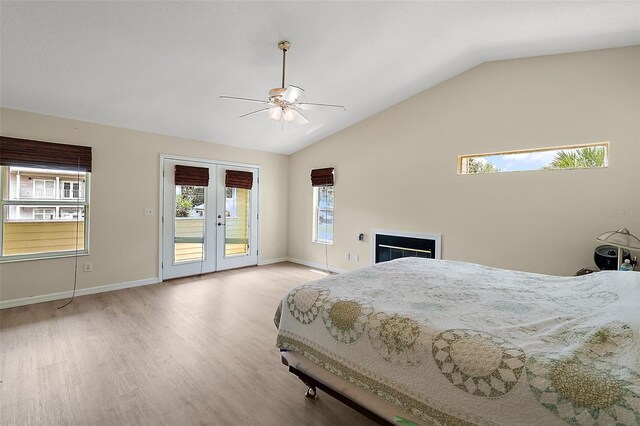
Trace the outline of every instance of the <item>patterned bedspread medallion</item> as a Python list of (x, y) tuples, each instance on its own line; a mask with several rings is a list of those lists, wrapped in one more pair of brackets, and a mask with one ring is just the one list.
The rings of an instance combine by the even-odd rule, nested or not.
[[(543, 406), (568, 423), (578, 425), (640, 425), (640, 396), (631, 390), (632, 384), (613, 375), (611, 369), (613, 367), (601, 362), (584, 362), (576, 356), (568, 359), (554, 360), (540, 356), (530, 358), (527, 363), (527, 379), (531, 390), (537, 399)], [(637, 373), (627, 370), (626, 375), (638, 377)]]
[(395, 314), (391, 315), (384, 313), (376, 313), (369, 322), (368, 329), (368, 336), (372, 346), (376, 351), (384, 360), (395, 364), (412, 366), (420, 364), (423, 360), (426, 354), (425, 346), (423, 341), (424, 337), (421, 333), (420, 325), (415, 321), (409, 318), (400, 316)]
[(373, 310), (371, 306), (365, 302), (354, 300), (347, 300), (328, 298), (324, 303), (322, 311), (322, 318), (325, 325), (330, 334), (339, 342), (350, 344), (358, 340), (363, 333)]
[(321, 310), (324, 300), (330, 295), (330, 290), (325, 288), (320, 288), (309, 286), (304, 286), (293, 289), (287, 297), (287, 303), (289, 310), (293, 317), (303, 324), (308, 324), (315, 320)]
[(501, 338), (490, 334), (472, 330), (453, 329), (442, 332), (435, 337), (432, 344), (432, 353), (437, 366), (447, 379), (457, 387), (473, 395), (487, 397), (495, 397), (503, 395), (510, 391), (521, 377), (525, 361), (525, 354), (521, 349)]

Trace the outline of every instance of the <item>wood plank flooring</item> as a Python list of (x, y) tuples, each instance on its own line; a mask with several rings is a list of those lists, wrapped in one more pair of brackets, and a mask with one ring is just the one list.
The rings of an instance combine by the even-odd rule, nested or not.
[(323, 277), (307, 268), (287, 262), (174, 280), (160, 284), (80, 297), (64, 309), (55, 309), (64, 302), (49, 302), (0, 311), (0, 424), (5, 425), (159, 425), (370, 425), (369, 420), (322, 392), (317, 400), (304, 398), (305, 386), (282, 365), (275, 343), (276, 330), (272, 319), (278, 302), (285, 291), (299, 284)]

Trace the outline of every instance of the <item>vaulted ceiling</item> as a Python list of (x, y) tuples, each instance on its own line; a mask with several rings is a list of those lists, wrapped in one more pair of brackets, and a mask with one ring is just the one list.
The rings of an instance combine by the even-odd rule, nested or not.
[[(287, 154), (296, 151), (457, 74), (486, 61), (640, 44), (640, 3), (636, 1), (612, 2), (565, 1), (374, 2), (1, 2), (1, 33), (0, 104), (5, 107), (200, 140)], [(304, 101), (346, 105), (347, 111), (308, 111), (309, 124), (278, 125), (261, 113), (241, 119), (237, 116), (257, 109), (254, 105), (219, 99), (220, 94), (265, 99), (270, 89), (280, 85), (281, 53), (275, 45), (284, 38), (293, 44), (287, 56), (287, 83), (305, 88)]]

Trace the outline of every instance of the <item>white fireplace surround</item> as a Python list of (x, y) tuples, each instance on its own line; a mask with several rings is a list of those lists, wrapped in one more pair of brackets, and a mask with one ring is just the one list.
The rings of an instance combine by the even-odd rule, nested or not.
[(373, 229), (371, 231), (372, 240), (371, 249), (371, 264), (375, 264), (376, 255), (377, 237), (379, 235), (385, 235), (403, 237), (409, 237), (419, 239), (430, 240), (435, 241), (435, 250), (434, 259), (441, 259), (441, 248), (442, 234), (425, 233), (407, 232)]

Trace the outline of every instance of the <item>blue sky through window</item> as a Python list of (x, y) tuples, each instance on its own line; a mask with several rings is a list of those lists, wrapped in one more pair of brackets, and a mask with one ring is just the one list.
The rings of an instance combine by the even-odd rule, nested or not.
[(561, 147), (528, 151), (499, 153), (494, 154), (463, 156), (462, 158), (472, 159), (477, 163), (489, 163), (499, 170), (489, 170), (486, 172), (496, 171), (503, 172), (540, 170), (550, 165), (560, 152), (570, 153), (579, 151), (585, 148), (605, 148), (605, 160), (604, 167), (607, 163), (608, 142), (594, 144), (586, 144), (582, 146), (571, 146), (564, 148)]
[(557, 151), (553, 150), (551, 151), (541, 151), (511, 154), (495, 155), (484, 157), (486, 161), (492, 164), (502, 171), (513, 171), (536, 170), (548, 165), (552, 161)]

